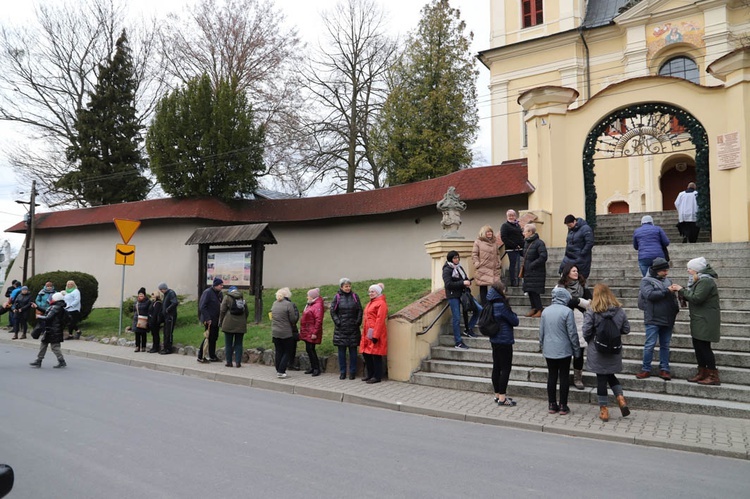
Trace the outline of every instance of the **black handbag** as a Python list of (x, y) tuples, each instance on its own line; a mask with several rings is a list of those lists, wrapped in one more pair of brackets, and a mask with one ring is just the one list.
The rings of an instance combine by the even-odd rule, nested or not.
[(466, 312), (477, 313), (476, 303), (473, 297), (469, 288), (465, 288), (462, 294), (460, 299), (461, 305)]

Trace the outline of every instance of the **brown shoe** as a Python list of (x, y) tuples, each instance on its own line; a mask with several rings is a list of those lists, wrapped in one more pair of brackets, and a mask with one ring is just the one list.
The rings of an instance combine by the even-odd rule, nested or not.
[(599, 418), (604, 422), (608, 422), (609, 419), (609, 415), (607, 406), (600, 406)]
[(670, 381), (673, 379), (672, 378), (671, 374), (667, 371), (661, 370), (659, 373), (659, 377), (664, 380), (666, 381)]
[(707, 374), (705, 378), (697, 382), (698, 384), (705, 385), (710, 385), (719, 386), (720, 384), (719, 374), (717, 369), (710, 370), (706, 369)]
[(687, 379), (687, 381), (693, 383), (698, 382), (706, 378), (707, 376), (707, 369), (702, 367), (698, 367), (698, 371), (696, 375), (694, 377)]
[(630, 411), (628, 407), (625, 399), (623, 395), (617, 395), (616, 398), (619, 407), (622, 415), (623, 417), (627, 417), (630, 413)]
[(645, 379), (650, 377), (650, 372), (648, 371), (641, 371), (634, 376), (638, 379)]
[(14, 340), (18, 339), (18, 335), (15, 335), (10, 339)]
[(537, 318), (541, 317), (542, 313), (543, 310), (538, 310), (530, 317), (534, 317)]
[(537, 310), (532, 308), (526, 315), (525, 313), (525, 317), (532, 317), (536, 314)]

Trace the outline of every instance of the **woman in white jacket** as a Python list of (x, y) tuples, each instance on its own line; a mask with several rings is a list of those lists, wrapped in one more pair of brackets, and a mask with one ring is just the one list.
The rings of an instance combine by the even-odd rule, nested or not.
[(567, 289), (571, 295), (571, 299), (568, 305), (573, 311), (581, 348), (579, 355), (573, 358), (574, 380), (574, 386), (581, 391), (585, 388), (582, 378), (582, 373), (584, 362), (584, 354), (586, 342), (583, 337), (583, 321), (585, 312), (590, 309), (590, 301), (592, 297), (592, 293), (586, 286), (586, 280), (583, 276), (579, 274), (576, 264), (566, 264), (563, 268), (562, 274), (557, 286)]

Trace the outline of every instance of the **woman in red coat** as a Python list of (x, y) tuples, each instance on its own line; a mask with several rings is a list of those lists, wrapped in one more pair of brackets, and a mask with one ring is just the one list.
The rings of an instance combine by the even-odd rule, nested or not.
[(387, 353), (387, 323), (388, 311), (385, 296), (381, 285), (375, 284), (369, 287), (370, 301), (365, 308), (364, 313), (363, 331), (360, 343), (360, 352), (363, 356), (366, 368), (366, 377), (362, 379), (369, 384), (381, 382), (383, 372), (382, 359)]
[(323, 299), (320, 295), (320, 290), (316, 288), (307, 291), (307, 304), (303, 312), (300, 323), (300, 340), (304, 341), (306, 346), (306, 351), (310, 361), (310, 369), (304, 372), (313, 376), (320, 376), (320, 363), (315, 349), (317, 344), (322, 342), (323, 326), (322, 328), (324, 312)]

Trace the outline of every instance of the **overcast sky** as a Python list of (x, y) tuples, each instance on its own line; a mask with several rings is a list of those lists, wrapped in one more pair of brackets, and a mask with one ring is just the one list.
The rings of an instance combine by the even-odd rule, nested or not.
[[(22, 220), (25, 208), (14, 201), (18, 199), (28, 200), (30, 183), (16, 177), (7, 165), (3, 151), (14, 141), (15, 130), (6, 124), (0, 122), (0, 232)], [(303, 42), (314, 47), (321, 29), (321, 12), (332, 8), (339, 0), (275, 0), (277, 4), (286, 15), (288, 24), (298, 27)], [(461, 17), (474, 34), (473, 53), (488, 48), (489, 32), (489, 0), (451, 0), (451, 5), (461, 10)], [(415, 28), (419, 20), (420, 10), (428, 0), (376, 0), (387, 14), (392, 34), (405, 35)], [(491, 157), (490, 148), (489, 72), (478, 62), (480, 77), (477, 85), (480, 133), (474, 149), (484, 158), (479, 164), (488, 164)], [(1, 0), (2, 24), (22, 24), (34, 18), (34, 5), (61, 3), (65, 0)], [(180, 11), (192, 2), (188, 0), (127, 0), (127, 4), (133, 13), (159, 16), (169, 12)], [(16, 251), (23, 242), (23, 235), (0, 233), (0, 243), (4, 238), (8, 238)], [(37, 211), (47, 211), (43, 206)]]

